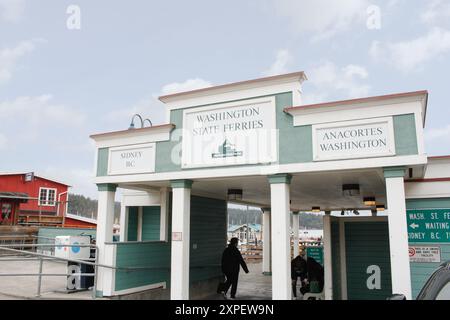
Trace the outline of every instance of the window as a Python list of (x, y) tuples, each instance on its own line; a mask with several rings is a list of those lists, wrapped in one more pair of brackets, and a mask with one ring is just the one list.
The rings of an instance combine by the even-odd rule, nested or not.
[(55, 206), (56, 202), (56, 189), (52, 188), (40, 188), (39, 195), (39, 205), (48, 206)]

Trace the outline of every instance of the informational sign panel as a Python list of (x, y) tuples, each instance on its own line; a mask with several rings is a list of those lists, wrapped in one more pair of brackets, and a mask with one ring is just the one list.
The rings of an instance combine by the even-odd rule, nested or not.
[(109, 175), (124, 174), (151, 173), (155, 171), (155, 143), (148, 144), (136, 145), (112, 148), (109, 149), (108, 172)]
[(416, 209), (414, 210), (407, 210), (408, 238), (410, 243), (431, 243), (450, 242), (450, 209)]
[(389, 156), (395, 155), (395, 149), (394, 132), (392, 118), (379, 118), (379, 119), (343, 122), (317, 125), (313, 125), (313, 147), (314, 161), (338, 160), (343, 159)]
[(273, 97), (264, 98), (190, 109), (183, 110), (182, 168), (188, 168), (250, 164), (271, 163), (277, 161), (277, 139), (276, 122), (275, 101)]
[(323, 247), (307, 247), (306, 250), (306, 256), (314, 259), (323, 266), (324, 265), (323, 256)]
[(441, 254), (440, 247), (436, 246), (431, 247), (429, 246), (410, 246), (409, 249), (409, 254), (410, 260), (411, 262), (424, 263), (440, 263), (441, 261)]

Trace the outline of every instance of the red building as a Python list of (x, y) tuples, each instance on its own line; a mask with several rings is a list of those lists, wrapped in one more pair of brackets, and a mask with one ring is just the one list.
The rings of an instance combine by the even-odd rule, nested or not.
[(32, 216), (47, 216), (64, 217), (67, 209), (68, 191), (69, 185), (31, 173), (0, 173), (0, 225), (16, 225), (21, 219)]

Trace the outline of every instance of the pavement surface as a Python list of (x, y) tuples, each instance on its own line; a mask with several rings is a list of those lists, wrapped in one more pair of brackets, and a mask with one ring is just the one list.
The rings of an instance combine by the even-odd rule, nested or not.
[[(39, 299), (36, 296), (38, 288), (38, 276), (0, 276), (0, 300), (35, 299)], [(57, 300), (61, 299), (68, 300), (88, 300), (92, 299), (92, 291), (81, 291), (68, 294), (66, 290), (67, 276), (49, 276), (47, 277), (42, 277), (41, 286), (41, 295), (40, 299), (48, 299)], [(25, 261), (10, 261), (0, 260), (0, 274), (10, 273), (21, 274), (27, 274), (38, 273), (39, 269), (39, 263), (37, 260)], [(51, 261), (43, 261), (43, 273), (60, 274), (67, 274), (67, 267), (66, 263)], [(2, 256), (1, 259), (12, 259), (18, 257), (8, 256), (9, 257)]]
[[(36, 297), (38, 285), (38, 276), (0, 276), (0, 300), (34, 299), (69, 300), (92, 300), (92, 291), (84, 291), (72, 293), (67, 293), (66, 288), (66, 284), (67, 280), (66, 276), (54, 276), (42, 277), (41, 298)], [(262, 263), (249, 263), (248, 266), (250, 272), (247, 274), (241, 270), (239, 278), (238, 287), (236, 296), (237, 300), (272, 300), (272, 281), (271, 276), (262, 275)], [(0, 274), (9, 273), (25, 274), (26, 273), (37, 273), (39, 269), (39, 262), (35, 260), (27, 261), (5, 261), (0, 260)], [(53, 261), (45, 261), (43, 264), (43, 273), (66, 274), (66, 263)], [(205, 300), (225, 300), (223, 296), (219, 294), (215, 294), (205, 298)], [(15, 258), (11, 256), (8, 258)]]

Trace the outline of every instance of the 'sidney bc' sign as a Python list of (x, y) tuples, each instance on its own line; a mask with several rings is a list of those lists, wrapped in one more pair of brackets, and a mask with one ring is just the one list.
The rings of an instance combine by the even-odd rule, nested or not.
[(108, 175), (123, 174), (150, 173), (155, 172), (155, 145), (153, 142), (148, 144), (136, 145), (114, 148), (110, 148), (109, 152), (108, 171)]
[(317, 125), (313, 126), (313, 149), (315, 161), (334, 160), (356, 158), (363, 158), (395, 155), (395, 149), (393, 125), (391, 118), (378, 118), (380, 119), (358, 121), (354, 121)]

